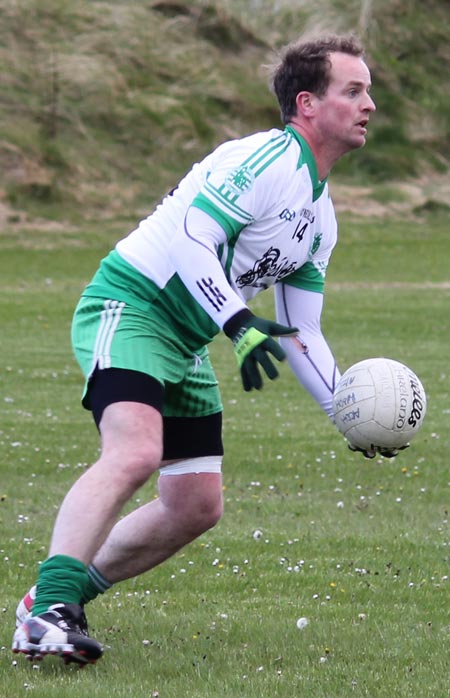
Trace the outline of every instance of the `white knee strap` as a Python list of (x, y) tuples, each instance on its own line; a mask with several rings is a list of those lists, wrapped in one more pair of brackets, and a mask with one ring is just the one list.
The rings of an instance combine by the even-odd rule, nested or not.
[(160, 469), (160, 476), (177, 475), (182, 475), (190, 473), (221, 473), (221, 469), (223, 457), (221, 456), (206, 456), (204, 457), (200, 457), (187, 459), (165, 466)]

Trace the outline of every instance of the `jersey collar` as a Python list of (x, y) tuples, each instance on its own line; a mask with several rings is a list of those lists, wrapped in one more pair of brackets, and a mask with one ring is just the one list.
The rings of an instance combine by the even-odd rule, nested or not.
[(295, 137), (300, 146), (300, 156), (298, 164), (298, 170), (303, 164), (307, 165), (313, 187), (313, 201), (316, 201), (321, 195), (327, 182), (327, 178), (321, 181), (318, 178), (317, 166), (312, 152), (306, 140), (291, 126), (287, 125), (284, 129)]

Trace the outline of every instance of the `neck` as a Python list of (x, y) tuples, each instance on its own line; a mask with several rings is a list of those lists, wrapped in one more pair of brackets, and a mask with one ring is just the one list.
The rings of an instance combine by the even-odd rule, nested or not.
[(327, 177), (336, 161), (340, 158), (341, 154), (333, 154), (328, 143), (321, 138), (310, 126), (309, 122), (305, 123), (301, 123), (294, 117), (288, 124), (297, 131), (308, 144), (311, 150), (315, 160), (319, 179), (322, 181)]

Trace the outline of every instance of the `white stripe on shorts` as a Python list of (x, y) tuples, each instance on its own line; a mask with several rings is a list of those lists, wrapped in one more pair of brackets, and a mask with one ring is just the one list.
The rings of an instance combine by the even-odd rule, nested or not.
[(113, 300), (107, 300), (104, 304), (104, 309), (101, 314), (101, 319), (99, 329), (97, 333), (94, 349), (94, 355), (93, 368), (98, 365), (99, 369), (111, 368), (111, 360), (110, 351), (115, 331), (120, 320), (121, 312), (126, 303)]
[(221, 469), (223, 457), (221, 456), (207, 456), (201, 457), (187, 459), (165, 466), (160, 469), (160, 476), (181, 475), (192, 473), (198, 474), (201, 473), (221, 473)]

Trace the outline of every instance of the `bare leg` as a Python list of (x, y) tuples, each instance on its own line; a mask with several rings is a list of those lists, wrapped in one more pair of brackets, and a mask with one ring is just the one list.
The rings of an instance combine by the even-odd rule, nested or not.
[[(106, 539), (118, 517), (123, 506), (137, 488), (143, 484), (160, 465), (162, 454), (162, 418), (158, 411), (147, 405), (130, 402), (110, 404), (105, 410), (101, 421), (102, 451), (99, 459), (72, 487), (62, 504), (55, 523), (49, 558), (41, 566), (32, 618), (25, 618), (16, 630), (13, 639), (13, 651), (41, 658), (47, 654), (58, 654), (67, 660), (82, 663), (94, 662), (104, 653), (101, 645), (82, 630), (83, 624), (82, 609), (78, 603), (85, 580), (86, 571), (84, 566), (90, 562)], [(62, 565), (58, 555), (69, 557)]]
[(94, 564), (106, 579), (112, 583), (133, 577), (155, 567), (215, 524), (222, 514), (222, 479), (220, 474), (214, 473), (191, 474), (163, 476), (158, 480), (160, 497), (132, 512), (115, 525), (106, 541), (94, 559)]
[(152, 407), (140, 403), (122, 402), (109, 405), (105, 410), (101, 421), (102, 451), (99, 460), (78, 479), (65, 498), (58, 514), (54, 529), (49, 556), (60, 554), (71, 556), (87, 564), (91, 561), (107, 537), (118, 517), (123, 506), (140, 486), (145, 483), (152, 473), (159, 467), (162, 453), (162, 416)]

